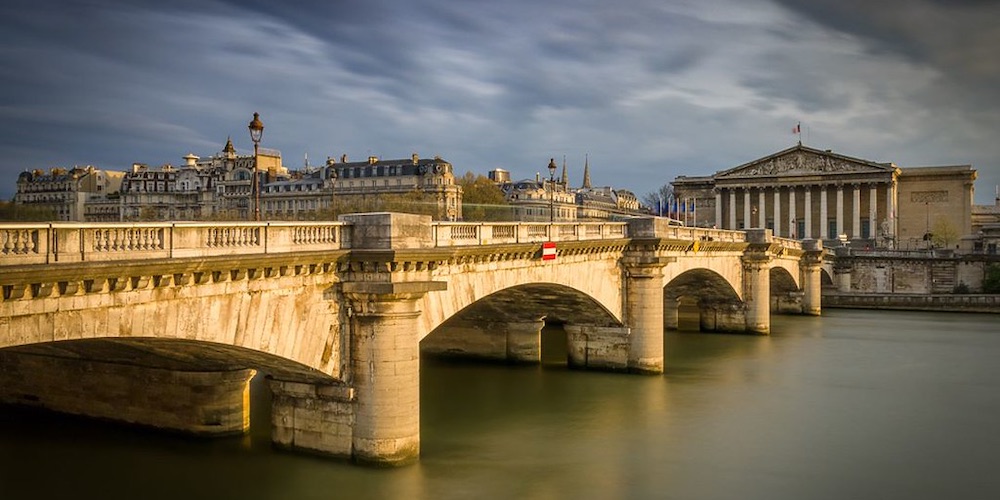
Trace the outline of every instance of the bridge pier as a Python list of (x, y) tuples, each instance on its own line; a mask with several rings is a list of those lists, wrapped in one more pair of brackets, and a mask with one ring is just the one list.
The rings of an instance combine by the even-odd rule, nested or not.
[(663, 373), (663, 360), (664, 302), (663, 298), (664, 276), (663, 269), (666, 264), (675, 260), (674, 258), (658, 257), (646, 257), (642, 255), (624, 258), (627, 273), (626, 278), (626, 313), (627, 323), (631, 329), (627, 365), (629, 371), (640, 373), (659, 374)]
[(677, 330), (679, 327), (679, 299), (673, 298), (665, 297), (663, 306), (664, 326), (664, 330)]
[(255, 370), (205, 371), (178, 370), (21, 352), (0, 352), (0, 403), (37, 407), (53, 411), (196, 435), (211, 436), (239, 435), (249, 429), (249, 382)]
[(770, 259), (766, 256), (751, 255), (745, 255), (743, 259), (744, 277), (744, 295), (746, 306), (746, 332), (755, 333), (765, 335), (769, 334), (770, 324)]
[(803, 245), (804, 253), (800, 262), (802, 289), (804, 293), (802, 304), (802, 314), (817, 316), (821, 314), (822, 261), (823, 251), (821, 240), (804, 240)]
[(718, 332), (725, 332), (742, 333), (746, 331), (746, 313), (742, 303), (737, 302), (733, 303), (710, 303), (701, 305), (700, 320), (701, 331)]
[(356, 392), (355, 419), (352, 439), (353, 457), (357, 462), (388, 466), (404, 465), (416, 461), (420, 454), (419, 395), (420, 336), (418, 320), (421, 313), (417, 302), (427, 291), (444, 289), (445, 283), (435, 282), (376, 283), (349, 282), (344, 284), (345, 297), (350, 301), (349, 311), (351, 335), (350, 356), (351, 380)]
[(354, 418), (354, 389), (341, 385), (321, 384), (270, 379), (267, 379), (272, 392), (271, 433), (273, 444), (281, 448), (313, 452), (328, 456), (347, 458), (352, 457)]
[(616, 371), (623, 371), (629, 369), (629, 329), (625, 327), (605, 327), (567, 324), (563, 326), (567, 334), (569, 361), (569, 366), (576, 368)]

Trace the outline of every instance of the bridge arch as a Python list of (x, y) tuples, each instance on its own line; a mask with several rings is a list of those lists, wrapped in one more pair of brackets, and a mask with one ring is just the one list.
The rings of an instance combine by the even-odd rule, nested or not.
[(421, 352), (425, 354), (477, 358), (529, 363), (539, 362), (542, 355), (541, 333), (544, 326), (583, 325), (593, 328), (621, 327), (620, 321), (596, 299), (583, 291), (564, 285), (553, 283), (529, 283), (499, 290), (470, 304), (446, 320), (421, 340)]
[(683, 272), (669, 281), (664, 288), (664, 327), (668, 329), (700, 330), (709, 331), (743, 331), (745, 327), (745, 318), (744, 305), (737, 290), (728, 279), (711, 269), (697, 268)]
[[(447, 289), (426, 294), (421, 300), (420, 309), (424, 312), (419, 319), (421, 339), (461, 311), (481, 300), (492, 297), (489, 301), (476, 307), (483, 307), (489, 303), (506, 303), (518, 307), (509, 297), (517, 296), (529, 301), (528, 293), (533, 292), (539, 297), (562, 298), (565, 303), (555, 308), (540, 302), (531, 310), (548, 308), (552, 311), (550, 320), (568, 322), (570, 312), (579, 312), (582, 316), (598, 318), (601, 325), (622, 323), (623, 300), (622, 296), (623, 276), (615, 252), (608, 251), (607, 259), (591, 254), (568, 254), (559, 256), (558, 264), (540, 259), (530, 260), (493, 261), (488, 259), (471, 262), (452, 262), (437, 268), (432, 275), (433, 280), (448, 282)], [(588, 304), (589, 311), (570, 305), (573, 303)], [(569, 308), (562, 312), (559, 307)]]

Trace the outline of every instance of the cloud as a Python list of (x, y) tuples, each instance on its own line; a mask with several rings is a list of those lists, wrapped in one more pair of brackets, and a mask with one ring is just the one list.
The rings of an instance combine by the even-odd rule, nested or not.
[(20, 1), (0, 23), (0, 131), (0, 197), (9, 198), (19, 170), (88, 163), (121, 170), (133, 162), (177, 164), (185, 153), (213, 154), (231, 135), (239, 150), (251, 147), (245, 128), (254, 110), (265, 120), (264, 145), (282, 150), (288, 166), (296, 167), (307, 152), (314, 164), (327, 156), (443, 156), (460, 172), (505, 167), (516, 177), (531, 177), (552, 158), (566, 156), (572, 182), (579, 182), (585, 155), (589, 154), (594, 182), (628, 188), (640, 195), (680, 175), (706, 175), (791, 146), (790, 126), (801, 120), (812, 145), (898, 165), (974, 163), (987, 186), (1000, 182), (996, 161), (1000, 152), (991, 131), (998, 130), (997, 58), (990, 56), (998, 33), (985, 21), (997, 8), (987, 2), (918, 2), (909, 10), (891, 2), (887, 8), (856, 2), (735, 1), (531, 1), (361, 0), (281, 4), (261, 1), (194, 0), (178, 2), (59, 2), (54, 6)]

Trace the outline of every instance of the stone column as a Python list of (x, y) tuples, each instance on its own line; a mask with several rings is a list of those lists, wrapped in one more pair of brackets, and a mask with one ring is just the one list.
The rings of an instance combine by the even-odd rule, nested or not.
[(789, 187), (789, 226), (788, 233), (789, 237), (794, 238), (802, 239), (804, 235), (797, 234), (797, 223), (796, 216), (797, 218), (796, 201), (796, 189), (793, 187)]
[(878, 229), (880, 226), (877, 216), (877, 187), (874, 183), (870, 184), (869, 201), (869, 238), (873, 239), (877, 238)]
[(821, 240), (805, 240), (803, 244), (804, 253), (800, 261), (801, 278), (803, 293), (802, 314), (817, 316), (821, 314), (821, 284), (822, 244)]
[(750, 188), (744, 188), (744, 229), (748, 229), (752, 227), (751, 219), (750, 196)]
[(819, 239), (828, 239), (828, 205), (827, 186), (820, 186), (820, 210)]
[(758, 189), (758, 201), (759, 211), (758, 224), (757, 228), (766, 228), (766, 195), (765, 188)]
[(813, 237), (812, 226), (812, 194), (811, 196), (812, 186), (806, 186), (804, 197), (804, 220), (805, 226), (804, 234), (798, 236), (800, 237), (798, 238), (809, 239)]
[(775, 186), (773, 190), (773, 200), (774, 212), (773, 217), (774, 223), (773, 234), (776, 236), (782, 236), (781, 227), (782, 227), (781, 220), (780, 189), (779, 187)]
[(837, 185), (836, 190), (836, 233), (835, 237), (839, 238), (841, 234), (844, 234), (844, 229), (843, 220), (844, 216), (843, 189), (843, 185)]
[(860, 184), (852, 184), (852, 237), (856, 239), (861, 238), (861, 229), (860, 225), (861, 221), (861, 217), (860, 194), (861, 188)]
[(722, 211), (722, 196), (721, 189), (717, 189), (715, 192), (715, 217), (714, 224), (716, 228), (723, 228)]
[(737, 229), (737, 215), (736, 211), (737, 207), (736, 200), (736, 189), (734, 188), (729, 190), (729, 201), (728, 214), (729, 226), (725, 229), (733, 230)]
[(890, 181), (886, 187), (886, 207), (889, 230), (889, 234), (893, 238), (894, 246), (898, 249), (898, 241), (896, 241), (896, 226), (895, 222), (897, 214), (896, 209), (896, 192), (895, 188), (896, 186), (894, 181)]
[(743, 255), (744, 301), (746, 305), (746, 328), (747, 332), (769, 335), (770, 291), (770, 259), (766, 254), (753, 252)]
[(352, 444), (354, 459), (359, 462), (393, 466), (411, 463), (419, 458), (420, 447), (419, 402), (419, 315), (418, 300), (428, 291), (442, 289), (443, 283), (423, 282), (379, 283), (347, 282), (343, 284), (345, 298), (349, 299), (350, 333), (350, 370), (357, 400)]
[(640, 373), (658, 374), (663, 372), (663, 293), (664, 281), (663, 268), (671, 259), (638, 255), (625, 257), (624, 261), (627, 272), (626, 320), (631, 329), (629, 340), (628, 371)]

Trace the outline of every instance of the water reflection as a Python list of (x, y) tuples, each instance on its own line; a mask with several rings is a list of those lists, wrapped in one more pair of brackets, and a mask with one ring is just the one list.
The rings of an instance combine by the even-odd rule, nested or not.
[[(670, 332), (665, 338), (666, 376), (636, 376), (575, 371), (549, 359), (541, 366), (422, 362), (422, 461), (414, 467), (390, 470), (358, 468), (344, 463), (272, 450), (265, 426), (254, 425), (250, 437), (205, 441), (8, 408), (0, 409), (0, 481), (4, 498), (434, 498), (740, 498), (879, 499), (888, 497), (923, 498), (995, 498), (1000, 496), (1000, 478), (993, 472), (1000, 440), (995, 421), (1000, 411), (1000, 339), (995, 316), (830, 310), (822, 318), (778, 317), (770, 337)], [(252, 422), (268, 422), (267, 405), (255, 403)], [(267, 398), (266, 386), (254, 383), (254, 402)]]

